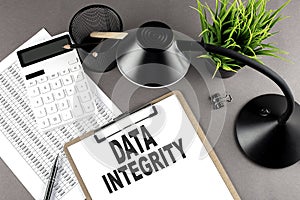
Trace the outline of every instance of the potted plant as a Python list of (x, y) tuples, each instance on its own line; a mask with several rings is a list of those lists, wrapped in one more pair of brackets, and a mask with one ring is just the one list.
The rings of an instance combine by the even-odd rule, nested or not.
[[(286, 54), (286, 52), (281, 50), (273, 45), (272, 43), (267, 43), (265, 40), (277, 33), (270, 32), (273, 26), (286, 17), (278, 16), (281, 10), (289, 4), (290, 0), (287, 1), (276, 10), (268, 10), (266, 7), (268, 0), (248, 0), (246, 3), (241, 0), (216, 0), (214, 9), (208, 6), (207, 3), (204, 4), (197, 0), (197, 8), (193, 8), (199, 13), (202, 30), (200, 37), (202, 37), (202, 42), (231, 49), (247, 56), (261, 63), (260, 56), (271, 56), (283, 59), (279, 54)], [(213, 78), (216, 74), (218, 70), (222, 78), (232, 77), (243, 65), (230, 58), (216, 54), (208, 53), (209, 54), (198, 56), (202, 58), (209, 58), (215, 63), (216, 69), (213, 70)]]

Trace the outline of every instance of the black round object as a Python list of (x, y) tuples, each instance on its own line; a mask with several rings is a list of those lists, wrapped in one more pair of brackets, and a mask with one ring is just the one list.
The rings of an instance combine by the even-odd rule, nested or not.
[[(89, 37), (91, 32), (97, 31), (100, 32), (119, 32), (123, 30), (123, 26), (122, 21), (119, 15), (111, 8), (107, 6), (103, 5), (90, 5), (83, 8), (76, 13), (71, 20), (69, 27), (69, 30), (71, 37), (76, 44), (89, 43), (97, 42), (101, 42), (101, 39), (97, 39)], [(89, 47), (85, 50), (89, 51), (96, 47), (96, 44), (93, 48)]]
[[(95, 43), (95, 45), (90, 45), (86, 46), (81, 49), (77, 49), (83, 62), (84, 67), (96, 72), (101, 72), (108, 71), (117, 65), (113, 62), (115, 59), (116, 45), (117, 47), (118, 40), (108, 39), (99, 39), (90, 37), (90, 33), (95, 31), (100, 32), (119, 32), (123, 31), (123, 26), (122, 21), (119, 15), (111, 8), (107, 6), (103, 5), (99, 5), (91, 5), (83, 8), (76, 13), (71, 20), (69, 28), (70, 35), (72, 39), (76, 44)], [(89, 54), (94, 52), (97, 52), (97, 57), (91, 56), (93, 55)], [(102, 45), (97, 45), (101, 43)]]
[(151, 22), (147, 22), (140, 26), (136, 34), (139, 46), (146, 50), (159, 51), (163, 51), (168, 49), (172, 44), (174, 39), (173, 32), (170, 27), (166, 24), (162, 22), (156, 21), (149, 21)]
[(154, 22), (150, 21), (143, 25), (137, 29), (127, 31), (128, 33), (127, 37), (122, 40), (118, 45), (117, 56), (117, 62), (120, 72), (130, 81), (142, 87), (153, 88), (157, 88), (168, 87), (182, 79), (188, 71), (191, 60), (189, 55), (179, 49), (177, 43), (178, 39), (189, 42), (193, 40), (185, 35), (171, 29), (166, 25), (160, 22)]
[(279, 118), (285, 110), (287, 105), (285, 96), (271, 94), (267, 94), (254, 98), (245, 105), (240, 112), (237, 118), (236, 125), (236, 134), (237, 140), (241, 148), (248, 157), (253, 161), (263, 166), (271, 168), (282, 168), (287, 167), (299, 161), (300, 157), (300, 108), (299, 104), (295, 103), (295, 108), (288, 121), (284, 124), (280, 124), (278, 121)]

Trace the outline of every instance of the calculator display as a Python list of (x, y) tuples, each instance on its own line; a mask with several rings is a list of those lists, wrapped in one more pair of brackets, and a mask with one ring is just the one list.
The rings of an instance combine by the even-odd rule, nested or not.
[(71, 44), (70, 39), (68, 35), (64, 35), (64, 36), (45, 42), (37, 45), (17, 52), (19, 59), (20, 62), (22, 67), (26, 67), (27, 66), (50, 58), (67, 52), (72, 51), (73, 50), (68, 50), (63, 48), (63, 46), (67, 44)]

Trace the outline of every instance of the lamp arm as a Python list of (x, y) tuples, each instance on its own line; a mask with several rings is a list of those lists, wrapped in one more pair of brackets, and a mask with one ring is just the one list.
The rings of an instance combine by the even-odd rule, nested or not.
[(289, 87), (282, 77), (281, 78), (278, 74), (268, 67), (262, 64), (261, 64), (254, 60), (237, 52), (233, 50), (221, 47), (203, 43), (199, 43), (204, 47), (204, 49), (208, 52), (225, 56), (236, 60), (258, 71), (266, 76), (277, 84), (282, 91), (285, 96), (287, 103), (286, 111), (280, 116), (278, 120), (279, 124), (284, 124), (286, 123), (293, 112), (295, 106), (294, 99), (293, 95)]

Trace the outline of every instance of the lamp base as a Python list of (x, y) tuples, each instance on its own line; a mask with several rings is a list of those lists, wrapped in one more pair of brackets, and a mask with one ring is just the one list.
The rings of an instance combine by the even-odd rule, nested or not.
[(300, 160), (300, 107), (298, 103), (295, 103), (295, 108), (293, 113), (287, 123), (283, 125), (280, 125), (277, 120), (281, 114), (286, 110), (286, 99), (284, 96), (273, 94), (267, 94), (255, 98), (250, 101), (243, 107), (238, 116), (236, 122), (236, 135), (237, 141), (244, 152), (251, 160), (260, 165), (271, 168), (282, 168), (290, 166)]

